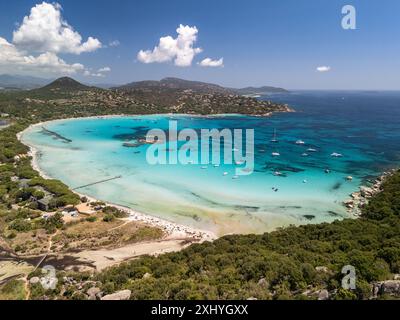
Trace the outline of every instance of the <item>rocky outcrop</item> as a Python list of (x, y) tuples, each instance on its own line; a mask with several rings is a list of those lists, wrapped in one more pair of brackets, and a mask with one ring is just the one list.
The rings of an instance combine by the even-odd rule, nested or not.
[(389, 281), (384, 281), (376, 283), (373, 286), (373, 297), (376, 298), (381, 295), (388, 295), (400, 297), (400, 280), (387, 280)]
[(121, 290), (123, 291), (119, 291), (112, 294), (106, 295), (105, 296), (100, 299), (102, 300), (129, 300), (131, 295), (131, 291), (129, 290)]
[(368, 203), (369, 199), (378, 193), (382, 191), (382, 185), (386, 179), (388, 177), (394, 174), (398, 170), (390, 170), (392, 171), (385, 172), (382, 176), (377, 178), (370, 187), (364, 186), (360, 186), (360, 191), (352, 193), (350, 196), (351, 198), (343, 202), (344, 206), (347, 208), (348, 212), (357, 216), (361, 216), (361, 211)]

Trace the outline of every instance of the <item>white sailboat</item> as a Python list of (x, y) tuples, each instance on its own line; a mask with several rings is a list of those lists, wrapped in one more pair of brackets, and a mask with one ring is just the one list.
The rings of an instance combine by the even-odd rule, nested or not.
[(278, 143), (279, 141), (277, 139), (276, 129), (274, 129), (274, 131), (273, 138), (269, 141), (273, 143)]

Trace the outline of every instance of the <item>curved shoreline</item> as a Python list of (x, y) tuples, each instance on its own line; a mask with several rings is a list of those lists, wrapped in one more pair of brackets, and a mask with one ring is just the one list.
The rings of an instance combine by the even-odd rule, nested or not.
[[(167, 239), (183, 237), (191, 238), (197, 242), (212, 241), (218, 238), (217, 235), (210, 231), (194, 228), (173, 222), (135, 210), (131, 208), (98, 199), (88, 195), (74, 191), (69, 187), (70, 190), (81, 197), (86, 197), (91, 202), (95, 202), (100, 201), (106, 203), (107, 206), (111, 206), (128, 213), (129, 215), (128, 220), (143, 223), (161, 229), (166, 234), (164, 238)], [(31, 165), (34, 170), (38, 172), (41, 177), (48, 180), (55, 179), (42, 170), (38, 162), (39, 154), (40, 151), (30, 144), (23, 140), (23, 135), (28, 131), (36, 127), (42, 126), (48, 123), (52, 122), (86, 119), (103, 119), (123, 117), (133, 117), (139, 115), (112, 115), (106, 116), (97, 116), (78, 118), (70, 118), (51, 120), (37, 123), (29, 125), (28, 127), (16, 135), (18, 140), (25, 145), (29, 147), (28, 155), (32, 158)]]
[[(202, 241), (215, 239), (219, 237), (215, 233), (201, 229), (190, 227), (186, 225), (177, 223), (155, 216), (141, 212), (126, 206), (120, 205), (110, 202), (106, 202), (95, 196), (90, 196), (80, 192), (72, 191), (82, 197), (84, 196), (92, 201), (100, 201), (105, 202), (109, 205), (129, 213), (132, 221), (139, 221), (155, 226), (159, 227), (164, 230), (168, 231), (167, 234), (171, 234), (175, 232), (182, 234), (183, 230), (186, 234), (191, 236), (196, 235)], [(240, 114), (226, 114), (208, 115), (176, 114), (171, 113), (167, 114), (153, 114), (139, 115), (123, 114), (105, 115), (85, 117), (74, 117), (51, 120), (32, 124), (24, 130), (18, 133), (17, 136), (18, 140), (30, 147), (30, 155), (32, 158), (32, 166), (44, 179), (54, 179), (41, 169), (38, 160), (40, 153), (35, 147), (21, 140), (24, 133), (33, 128), (36, 127), (45, 125), (49, 123), (93, 119), (108, 119), (125, 117), (126, 118), (133, 118), (140, 116), (156, 116), (158, 115), (170, 117), (179, 116), (203, 118), (214, 118), (230, 116), (243, 116)], [(348, 217), (343, 218), (357, 218), (358, 214), (347, 208)], [(341, 201), (346, 202), (346, 197)], [(342, 207), (346, 207), (345, 203)], [(358, 186), (361, 188), (364, 186)]]

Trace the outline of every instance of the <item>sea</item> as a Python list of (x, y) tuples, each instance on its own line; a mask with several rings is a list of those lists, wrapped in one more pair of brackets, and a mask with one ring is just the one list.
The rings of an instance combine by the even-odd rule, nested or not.
[[(260, 233), (291, 225), (330, 222), (339, 219), (352, 218), (342, 203), (363, 185), (367, 185), (385, 171), (400, 166), (400, 92), (362, 91), (293, 91), (289, 93), (260, 96), (261, 99), (287, 104), (296, 111), (292, 113), (277, 113), (270, 117), (258, 117), (235, 115), (222, 115), (214, 117), (185, 115), (155, 115), (59, 120), (32, 127), (23, 133), (22, 140), (38, 151), (37, 164), (47, 176), (60, 180), (80, 193), (102, 200), (127, 207), (160, 218), (223, 235), (234, 233)], [(147, 151), (152, 145), (143, 143), (142, 139), (150, 129), (168, 129), (171, 121), (177, 121), (178, 130), (188, 128), (195, 129), (198, 133), (202, 129), (254, 129), (254, 173), (236, 176), (237, 170), (242, 164), (235, 163), (216, 166), (191, 163), (163, 164), (153, 165), (148, 162)], [(166, 141), (164, 152), (174, 152)]]

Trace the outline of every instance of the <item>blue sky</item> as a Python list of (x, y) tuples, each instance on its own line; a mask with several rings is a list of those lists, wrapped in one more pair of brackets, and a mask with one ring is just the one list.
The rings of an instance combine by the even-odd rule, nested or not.
[[(82, 42), (73, 47), (52, 45), (47, 38), (44, 45), (28, 31), (21, 30), (19, 39), (13, 39), (13, 31), (18, 31), (25, 16), (29, 16), (31, 9), (42, 2), (26, 0), (12, 1), (0, 0), (0, 37), (7, 41), (8, 48), (20, 61), (13, 69), (9, 60), (1, 62), (2, 47), (0, 42), (0, 73), (10, 73), (10, 69), (21, 73), (41, 76), (54, 77), (73, 70), (71, 76), (85, 82), (120, 83), (148, 79), (159, 79), (169, 76), (211, 82), (234, 87), (253, 85), (271, 85), (294, 89), (400, 89), (400, 0), (347, 0), (258, 0), (240, 1), (234, 0), (204, 1), (172, 0), (168, 1), (94, 0), (77, 1), (73, 0), (58, 1), (63, 20), (82, 36)], [(161, 37), (170, 36), (175, 39), (180, 24), (198, 28), (193, 47), (202, 49), (202, 53), (195, 53), (190, 66), (176, 66), (175, 57), (163, 62), (154, 62), (154, 53), (147, 52), (147, 63), (138, 60), (137, 55), (140, 50), (151, 50), (158, 45)], [(348, 3), (357, 9), (357, 30), (345, 30), (341, 27), (342, 7)], [(223, 57), (223, 67), (202, 67), (197, 64), (206, 58), (217, 61)], [(101, 42), (101, 47), (94, 43), (90, 46), (82, 46), (89, 36)], [(326, 72), (316, 72), (319, 66), (327, 66), (331, 69)], [(34, 56), (34, 61), (26, 67), (26, 56)], [(59, 69), (51, 70), (52, 64), (47, 64), (50, 58)], [(34, 65), (46, 63), (46, 67), (35, 69)], [(119, 46), (110, 46), (110, 42), (118, 40)], [(61, 59), (67, 66), (61, 66), (57, 59)], [(98, 72), (106, 67), (111, 71)], [(37, 57), (45, 53), (41, 60)]]

